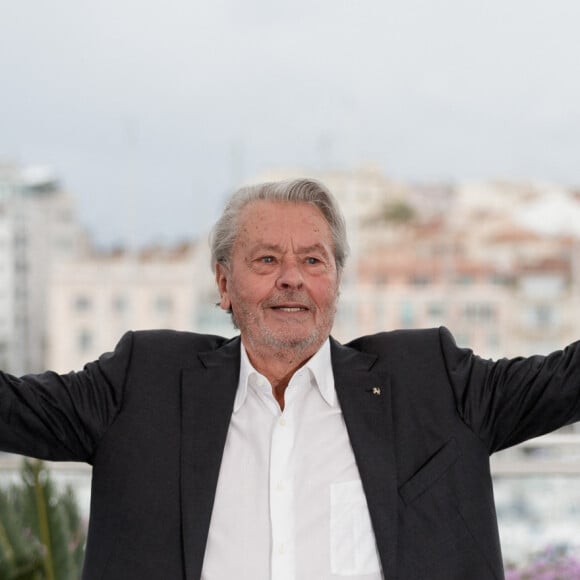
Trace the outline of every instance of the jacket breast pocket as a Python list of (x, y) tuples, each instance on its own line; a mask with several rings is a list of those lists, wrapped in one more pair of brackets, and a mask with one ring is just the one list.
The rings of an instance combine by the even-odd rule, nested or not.
[(477, 541), (472, 529), (476, 529), (481, 522), (473, 519), (474, 498), (470, 497), (466, 501), (463, 492), (464, 481), (460, 468), (461, 450), (457, 441), (452, 437), (437, 451), (404, 483), (399, 487), (398, 538), (398, 570), (401, 578), (408, 579), (451, 580), (468, 579), (479, 580), (504, 577), (494, 561), (495, 555), (490, 551), (486, 552), (486, 545)]
[(404, 503), (408, 505), (425, 492), (451, 468), (460, 457), (460, 451), (456, 439), (452, 438), (442, 447), (408, 480), (399, 488), (399, 494)]

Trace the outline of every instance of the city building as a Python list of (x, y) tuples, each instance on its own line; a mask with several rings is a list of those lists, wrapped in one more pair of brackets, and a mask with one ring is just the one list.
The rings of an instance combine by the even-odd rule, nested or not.
[[(62, 372), (81, 369), (85, 363), (112, 349), (126, 330), (161, 328), (181, 330), (220, 330), (218, 317), (212, 327), (211, 312), (217, 299), (213, 294), (213, 284), (207, 250), (196, 243), (190, 242), (173, 247), (153, 247), (135, 251), (121, 250), (106, 252), (94, 250), (74, 260), (59, 264), (53, 270), (48, 296), (49, 310), (48, 326), (50, 335), (47, 353), (47, 367)], [(223, 323), (229, 322), (224, 314)], [(230, 323), (229, 332), (234, 332)]]
[(0, 367), (13, 373), (20, 374), (42, 370), (46, 363), (47, 327), (47, 294), (48, 278), (53, 266), (83, 254), (86, 244), (86, 240), (76, 218), (74, 200), (62, 187), (59, 181), (50, 169), (38, 167), (23, 167), (5, 164), (0, 166)]

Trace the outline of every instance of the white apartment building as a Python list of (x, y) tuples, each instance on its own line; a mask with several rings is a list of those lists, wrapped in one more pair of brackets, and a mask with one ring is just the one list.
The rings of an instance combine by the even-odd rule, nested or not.
[(49, 333), (47, 367), (60, 372), (81, 369), (86, 362), (96, 359), (102, 353), (112, 350), (122, 335), (128, 330), (164, 328), (230, 335), (235, 332), (228, 318), (216, 305), (218, 297), (209, 265), (209, 255), (205, 244), (186, 243), (172, 248), (149, 248), (137, 252), (119, 251), (110, 253), (94, 252), (74, 261), (60, 264), (54, 269), (49, 288)]
[(0, 363), (4, 369), (17, 374), (42, 370), (46, 362), (46, 341), (47, 307), (46, 296), (47, 282), (52, 266), (77, 256), (84, 252), (85, 238), (76, 220), (73, 199), (61, 186), (58, 180), (49, 169), (0, 165)]

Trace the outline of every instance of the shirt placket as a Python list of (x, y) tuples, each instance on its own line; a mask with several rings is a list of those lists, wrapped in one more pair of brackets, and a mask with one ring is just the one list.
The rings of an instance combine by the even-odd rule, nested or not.
[(291, 400), (287, 400), (284, 412), (278, 415), (272, 433), (270, 465), (270, 508), (272, 543), (271, 566), (271, 580), (295, 580), (295, 548), (293, 470), (293, 451), (295, 440), (295, 433), (294, 408)]

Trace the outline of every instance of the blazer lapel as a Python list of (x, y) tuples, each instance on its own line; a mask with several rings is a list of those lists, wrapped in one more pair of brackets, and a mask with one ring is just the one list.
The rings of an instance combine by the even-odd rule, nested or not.
[(181, 488), (182, 528), (185, 574), (186, 580), (198, 580), (200, 576), (222, 456), (238, 383), (240, 362), (240, 342), (238, 337), (216, 351), (198, 354), (199, 364), (194, 368), (183, 369), (181, 391)]
[(378, 357), (374, 354), (362, 353), (331, 340), (332, 362), (336, 389), (365, 492), (385, 578), (396, 578), (397, 512), (397, 491), (396, 462), (392, 419), (391, 392), (388, 378), (374, 368)]

